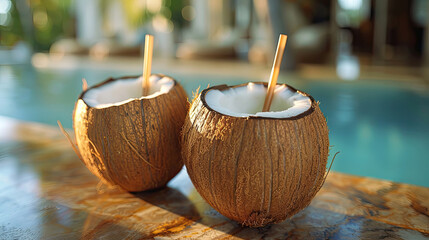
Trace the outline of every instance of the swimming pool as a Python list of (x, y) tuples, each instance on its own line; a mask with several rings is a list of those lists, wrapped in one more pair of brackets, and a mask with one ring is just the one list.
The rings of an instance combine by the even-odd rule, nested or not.
[[(341, 151), (333, 165), (333, 170), (353, 174), (397, 181), (429, 187), (429, 91), (425, 89), (411, 88), (405, 85), (372, 81), (344, 82), (338, 83), (319, 81), (295, 81), (287, 81), (297, 88), (309, 93), (322, 104), (320, 106), (327, 119), (330, 130), (331, 156), (337, 151)], [(140, 73), (129, 73), (113, 70), (76, 69), (72, 70), (38, 70), (29, 65), (18, 65), (16, 66), (0, 66), (0, 115), (6, 116), (29, 121), (34, 121), (54, 125), (58, 119), (69, 129), (72, 125), (72, 113), (75, 101), (81, 90), (81, 78), (86, 77), (90, 86), (112, 76), (135, 75)], [(204, 88), (208, 85), (224, 84), (226, 79), (214, 76), (190, 76), (167, 73), (176, 77), (183, 85), (189, 96), (199, 85)], [(246, 82), (253, 79), (228, 78), (230, 85)]]

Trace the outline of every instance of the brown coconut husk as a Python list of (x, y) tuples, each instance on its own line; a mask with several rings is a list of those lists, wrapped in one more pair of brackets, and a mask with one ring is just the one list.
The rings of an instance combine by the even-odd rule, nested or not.
[(111, 82), (129, 78), (138, 78), (139, 76), (116, 78), (111, 78), (82, 92), (75, 106), (73, 117), (73, 124), (77, 145), (83, 161), (89, 170), (104, 182), (111, 185), (118, 185), (128, 191), (137, 192), (162, 187), (179, 172), (183, 165), (180, 152), (179, 136), (188, 108), (187, 95), (181, 86), (174, 79), (174, 85), (169, 92), (149, 99), (136, 99), (121, 105), (104, 108), (94, 108), (87, 105), (83, 99), (86, 92)]
[[(317, 102), (309, 95), (303, 92), (299, 93), (310, 98), (312, 103), (310, 109), (296, 116), (288, 118), (242, 117), (234, 117), (222, 114), (211, 109), (205, 101), (205, 94), (213, 89), (222, 90), (230, 87), (223, 85), (209, 88), (204, 91), (194, 99), (184, 125), (182, 135), (182, 155), (190, 177), (195, 187), (201, 195), (212, 207), (225, 216), (247, 226), (258, 227), (282, 221), (306, 207), (321, 187), (324, 180), (329, 149), (328, 129), (325, 118), (320, 110)], [(298, 91), (290, 87), (294, 91)]]

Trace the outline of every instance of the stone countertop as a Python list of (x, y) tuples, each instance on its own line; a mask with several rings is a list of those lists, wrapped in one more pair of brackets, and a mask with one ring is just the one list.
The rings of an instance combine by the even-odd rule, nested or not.
[(282, 239), (286, 238), (299, 239), (429, 239), (429, 188), (331, 172), (321, 190), (309, 206), (290, 219), (281, 223), (257, 229), (245, 228), (219, 214), (206, 203), (195, 190), (184, 169), (163, 189), (141, 193), (129, 193), (117, 188), (109, 188), (103, 185), (88, 171), (75, 154), (67, 141), (58, 128), (35, 123), (26, 123), (0, 116), (0, 238), (11, 239), (155, 239), (187, 238), (194, 239)]

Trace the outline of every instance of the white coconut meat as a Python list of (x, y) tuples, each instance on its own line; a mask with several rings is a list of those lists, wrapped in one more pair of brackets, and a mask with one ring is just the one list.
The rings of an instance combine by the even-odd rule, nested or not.
[(309, 97), (302, 95), (299, 91), (295, 91), (289, 88), (285, 85), (277, 85), (275, 89), (272, 104), (269, 112), (262, 112), (262, 110), (267, 90), (268, 89), (261, 84), (250, 83), (245, 86), (225, 89), (226, 90), (211, 90), (206, 93), (205, 100), (208, 106), (212, 109), (222, 114), (237, 117), (248, 117), (252, 116), (274, 118), (287, 118), (296, 116), (308, 110), (311, 106), (311, 100)]
[(142, 96), (142, 77), (126, 79), (119, 79), (95, 88), (89, 90), (84, 94), (83, 99), (88, 106), (95, 108), (104, 108), (121, 105), (136, 99), (146, 99), (153, 98), (165, 93), (169, 92), (174, 85), (174, 80), (166, 76), (153, 75), (149, 78), (150, 86), (148, 96)]

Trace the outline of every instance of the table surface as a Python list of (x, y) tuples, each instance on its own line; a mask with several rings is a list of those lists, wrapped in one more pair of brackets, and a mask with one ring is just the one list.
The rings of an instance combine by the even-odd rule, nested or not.
[(331, 172), (323, 187), (312, 202), (310, 206), (284, 222), (258, 229), (246, 228), (222, 216), (209, 206), (195, 190), (184, 169), (165, 188), (155, 191), (139, 193), (129, 193), (117, 188), (108, 188), (89, 172), (75, 154), (67, 141), (58, 128), (41, 124), (22, 122), (0, 116), (0, 239), (146, 239), (181, 238), (200, 239), (204, 238), (235, 239), (327, 239), (429, 239), (429, 188)]

